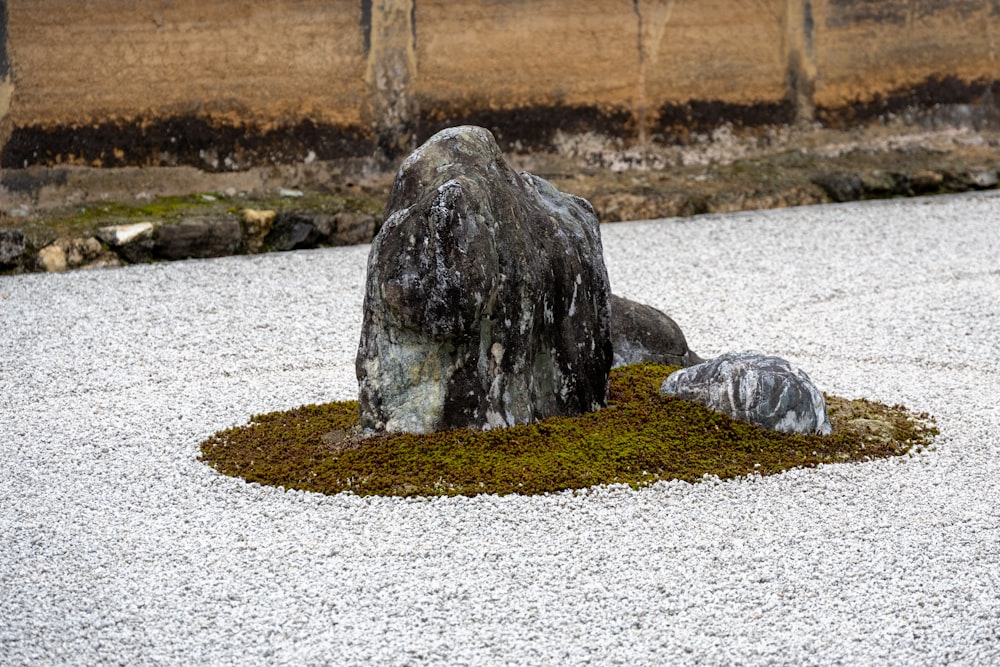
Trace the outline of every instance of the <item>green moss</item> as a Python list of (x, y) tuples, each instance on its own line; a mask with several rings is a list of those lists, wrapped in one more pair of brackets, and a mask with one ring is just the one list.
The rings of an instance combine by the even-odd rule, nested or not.
[(361, 437), (354, 434), (358, 418), (357, 402), (337, 402), (254, 416), (247, 425), (219, 432), (201, 444), (201, 459), (219, 471), (252, 482), (330, 494), (347, 491), (362, 495), (422, 496), (523, 493), (536, 494), (619, 482), (638, 487), (663, 479), (697, 480), (707, 475), (728, 478), (756, 473), (773, 474), (795, 467), (899, 455), (931, 443), (938, 432), (927, 415), (911, 415), (902, 407), (827, 397), (834, 434), (825, 437), (781, 434), (731, 419), (695, 404), (659, 394), (660, 383), (674, 368), (644, 364), (612, 370), (609, 407), (573, 418), (550, 418), (537, 423), (487, 431), (455, 430), (424, 435), (396, 434)]
[(383, 194), (375, 192), (360, 191), (341, 194), (306, 193), (303, 197), (277, 197), (265, 198), (250, 196), (229, 197), (218, 193), (198, 193), (179, 196), (162, 196), (145, 203), (98, 202), (70, 208), (48, 210), (39, 220), (19, 224), (27, 236), (32, 247), (40, 247), (62, 236), (93, 235), (99, 227), (149, 221), (159, 224), (174, 222), (188, 217), (225, 215), (236, 216), (244, 209), (283, 211), (361, 212), (379, 216), (385, 205)]
[(164, 220), (185, 214), (195, 214), (203, 210), (215, 209), (220, 199), (218, 195), (205, 193), (180, 196), (157, 197), (148, 203), (137, 205), (129, 205), (117, 202), (96, 203), (76, 209), (76, 215), (69, 219), (81, 223), (93, 222), (103, 224), (109, 221), (145, 220), (150, 219)]

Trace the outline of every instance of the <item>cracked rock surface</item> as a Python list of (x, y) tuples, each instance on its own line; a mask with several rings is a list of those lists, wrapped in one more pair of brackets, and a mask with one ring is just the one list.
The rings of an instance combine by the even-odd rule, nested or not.
[(550, 416), (578, 414), (605, 405), (612, 350), (610, 335), (610, 291), (597, 217), (588, 201), (558, 191), (546, 181), (527, 172), (517, 174), (505, 161), (492, 134), (482, 128), (466, 126), (439, 132), (403, 162), (391, 191), (385, 223), (375, 239), (369, 255), (363, 323), (357, 361), (361, 423), (366, 430), (425, 432), (461, 427), (490, 428), (530, 422)]
[(756, 424), (770, 430), (788, 433), (816, 433), (827, 435), (832, 432), (823, 395), (804, 371), (784, 359), (757, 353), (728, 353), (708, 361), (674, 372), (662, 384), (661, 393), (693, 401), (736, 419)]

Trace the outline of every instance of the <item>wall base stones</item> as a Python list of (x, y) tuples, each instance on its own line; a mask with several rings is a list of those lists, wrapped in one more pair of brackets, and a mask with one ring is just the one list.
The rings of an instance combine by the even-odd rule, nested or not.
[(18, 229), (0, 229), (0, 269), (8, 269), (18, 265), (25, 251), (25, 238), (23, 232)]
[(105, 249), (99, 240), (93, 237), (62, 238), (40, 250), (37, 255), (36, 260), (37, 267), (41, 270), (47, 272), (60, 272), (72, 269), (106, 268), (120, 265), (120, 261), (115, 254)]
[(197, 259), (356, 244), (370, 242), (378, 226), (376, 218), (370, 214), (355, 212), (328, 213), (310, 210), (277, 212), (273, 211), (243, 210), (239, 215), (217, 216), (197, 216), (170, 222), (148, 222), (102, 226), (86, 236), (61, 236), (34, 247), (20, 228), (0, 228), (0, 272), (11, 273), (36, 271), (51, 272), (79, 269), (110, 267), (154, 261)]

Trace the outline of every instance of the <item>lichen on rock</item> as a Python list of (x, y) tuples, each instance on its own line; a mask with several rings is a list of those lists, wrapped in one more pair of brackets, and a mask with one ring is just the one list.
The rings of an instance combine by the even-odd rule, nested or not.
[(791, 433), (828, 435), (831, 431), (824, 397), (805, 372), (781, 358), (757, 353), (729, 353), (673, 373), (662, 382), (661, 393), (696, 402), (738, 420), (749, 422), (774, 431)]
[(386, 221), (372, 244), (368, 264), (363, 324), (357, 359), (361, 424), (366, 430), (425, 432), (461, 427), (480, 429), (528, 423), (550, 416), (578, 414), (605, 405), (612, 354), (610, 335), (610, 291), (596, 213), (586, 200), (560, 192), (536, 175), (515, 172), (505, 161), (492, 134), (482, 128), (466, 126), (441, 131), (405, 159), (395, 179), (386, 210)]

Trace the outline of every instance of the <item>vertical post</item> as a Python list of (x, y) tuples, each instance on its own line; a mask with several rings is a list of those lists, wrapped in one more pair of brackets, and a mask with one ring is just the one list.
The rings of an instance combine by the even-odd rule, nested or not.
[(362, 19), (367, 55), (366, 79), (369, 86), (371, 110), (378, 150), (385, 158), (394, 159), (412, 150), (416, 137), (416, 105), (411, 92), (412, 83), (416, 75), (416, 49), (415, 0), (362, 0)]
[(11, 65), (7, 49), (8, 37), (8, 15), (7, 0), (0, 0), (0, 151), (9, 138), (11, 130), (11, 124), (9, 120), (9, 116), (14, 89)]
[(811, 0), (786, 0), (785, 48), (787, 61), (787, 76), (788, 94), (795, 107), (796, 122), (800, 124), (811, 123), (815, 118), (814, 99), (815, 85), (817, 74), (813, 38), (815, 27)]
[(638, 69), (636, 89), (633, 105), (633, 115), (637, 128), (638, 141), (643, 151), (647, 148), (651, 121), (647, 91), (647, 77), (650, 67), (655, 66), (658, 59), (659, 51), (666, 27), (670, 20), (674, 6), (674, 0), (633, 0), (633, 8), (637, 21)]

